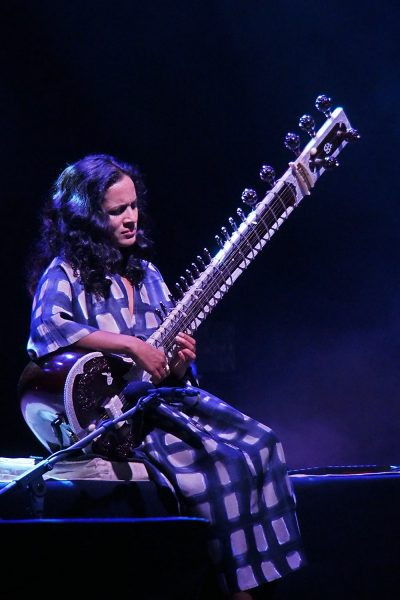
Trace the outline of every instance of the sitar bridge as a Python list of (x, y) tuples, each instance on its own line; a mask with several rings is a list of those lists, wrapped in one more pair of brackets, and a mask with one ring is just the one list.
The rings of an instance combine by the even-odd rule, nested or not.
[(293, 162), (288, 164), (291, 168), (292, 173), (296, 179), (301, 191), (303, 196), (306, 195), (310, 195), (312, 187), (314, 187), (314, 182), (313, 177), (309, 170), (300, 162), (297, 163)]

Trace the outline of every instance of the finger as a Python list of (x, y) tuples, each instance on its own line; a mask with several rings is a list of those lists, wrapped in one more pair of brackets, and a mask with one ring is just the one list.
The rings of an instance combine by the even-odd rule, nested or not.
[(182, 350), (178, 352), (178, 356), (181, 362), (185, 362), (183, 363), (190, 362), (188, 363), (193, 362), (196, 358), (196, 354), (190, 350), (186, 349), (187, 350)]
[(179, 338), (181, 341), (185, 341), (190, 343), (191, 344), (196, 344), (196, 340), (190, 335), (184, 332), (179, 332), (177, 336), (176, 337), (177, 341)]
[(192, 351), (195, 351), (196, 345), (197, 344), (193, 341), (181, 338), (180, 340), (177, 336), (176, 341), (176, 345), (177, 349), (188, 349)]
[(158, 371), (160, 381), (161, 380), (166, 378), (170, 373), (170, 368), (168, 364), (164, 364)]

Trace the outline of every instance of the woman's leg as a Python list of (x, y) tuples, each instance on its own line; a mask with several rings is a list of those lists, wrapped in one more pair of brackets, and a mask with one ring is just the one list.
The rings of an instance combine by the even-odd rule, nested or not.
[[(303, 559), (295, 509), (295, 500), (287, 472), (282, 446), (274, 433), (269, 428), (214, 397), (201, 391), (201, 397), (197, 406), (186, 411), (173, 406), (161, 405), (154, 416), (154, 428), (145, 440), (144, 451), (171, 482), (182, 500), (183, 509), (187, 515), (206, 518), (210, 524), (210, 556), (219, 574), (221, 587), (236, 600), (249, 600), (254, 594), (257, 598), (256, 588), (277, 579), (302, 566)], [(259, 597), (268, 598), (266, 585), (265, 595)], [(234, 596), (241, 590), (242, 596)]]

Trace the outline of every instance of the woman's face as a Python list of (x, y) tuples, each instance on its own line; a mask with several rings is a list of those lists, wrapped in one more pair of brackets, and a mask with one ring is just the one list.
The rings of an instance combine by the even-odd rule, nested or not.
[(121, 179), (107, 189), (103, 203), (103, 209), (108, 214), (114, 237), (119, 247), (127, 247), (131, 246), (135, 243), (138, 217), (137, 198), (135, 187), (131, 178), (127, 175), (123, 175)]

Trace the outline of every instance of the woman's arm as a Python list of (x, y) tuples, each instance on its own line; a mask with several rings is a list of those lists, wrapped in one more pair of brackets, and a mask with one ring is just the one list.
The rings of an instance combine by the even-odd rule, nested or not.
[(88, 350), (125, 354), (133, 358), (138, 366), (142, 369), (148, 372), (151, 376), (153, 383), (157, 384), (161, 381), (168, 375), (169, 371), (178, 378), (182, 378), (190, 365), (196, 359), (196, 343), (193, 337), (185, 333), (181, 332), (177, 335), (175, 350), (168, 370), (166, 357), (163, 351), (155, 348), (149, 344), (134, 336), (97, 330), (82, 338), (73, 344), (72, 347)]
[(157, 384), (165, 378), (168, 370), (166, 357), (163, 351), (155, 348), (149, 344), (136, 337), (128, 335), (98, 330), (80, 339), (71, 346), (79, 349), (125, 354), (133, 358), (136, 364), (151, 375), (151, 379), (153, 383)]

